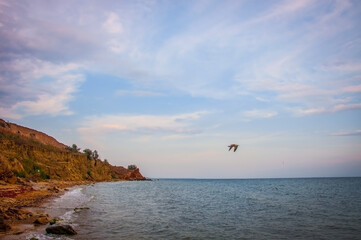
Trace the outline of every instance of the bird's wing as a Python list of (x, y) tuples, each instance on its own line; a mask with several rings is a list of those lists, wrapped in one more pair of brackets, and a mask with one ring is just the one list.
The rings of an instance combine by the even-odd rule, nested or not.
[(238, 146), (239, 145), (235, 145), (234, 148), (234, 152), (237, 150)]
[(229, 148), (229, 152), (231, 150), (233, 146), (231, 145), (229, 147), (228, 145)]

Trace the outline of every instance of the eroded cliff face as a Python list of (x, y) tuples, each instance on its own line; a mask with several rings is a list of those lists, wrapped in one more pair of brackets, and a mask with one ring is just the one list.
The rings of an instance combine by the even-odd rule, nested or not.
[(74, 153), (69, 150), (66, 145), (59, 143), (56, 139), (38, 131), (27, 128), (11, 123), (6, 122), (0, 119), (0, 179), (14, 179), (14, 177), (27, 178), (34, 180), (44, 180), (49, 179), (71, 181), (81, 181), (85, 180), (96, 181), (135, 180), (146, 180), (140, 173), (139, 169), (133, 170), (129, 170), (122, 167), (113, 166), (106, 162), (100, 160), (88, 159), (86, 155), (82, 153)]
[(60, 149), (65, 149), (67, 146), (61, 143), (60, 143), (54, 138), (46, 134), (36, 130), (21, 126), (13, 123), (5, 122), (4, 120), (0, 119), (0, 130), (4, 132), (11, 133), (20, 137), (27, 139), (36, 141), (45, 145), (50, 145), (56, 147)]

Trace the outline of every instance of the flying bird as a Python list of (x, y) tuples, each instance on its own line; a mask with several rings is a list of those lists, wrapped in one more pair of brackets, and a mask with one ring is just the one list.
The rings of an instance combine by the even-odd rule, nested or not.
[(227, 147), (229, 147), (229, 151), (233, 148), (234, 148), (234, 152), (237, 150), (238, 146), (237, 144), (232, 144)]

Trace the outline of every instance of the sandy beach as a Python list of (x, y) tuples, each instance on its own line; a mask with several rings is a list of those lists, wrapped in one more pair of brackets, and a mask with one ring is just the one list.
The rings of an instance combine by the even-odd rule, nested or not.
[(45, 208), (44, 205), (53, 199), (62, 195), (72, 187), (92, 183), (85, 181), (76, 182), (60, 181), (50, 181), (42, 182), (22, 181), (11, 184), (0, 181), (0, 239), (4, 239), (8, 240), (25, 238), (25, 233), (30, 231), (37, 232), (45, 232), (45, 228), (52, 219), (56, 217), (49, 209)]

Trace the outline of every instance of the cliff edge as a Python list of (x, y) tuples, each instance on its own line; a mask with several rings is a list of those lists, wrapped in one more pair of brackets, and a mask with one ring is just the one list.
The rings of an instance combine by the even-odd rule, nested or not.
[(147, 180), (142, 175), (138, 169), (130, 170), (120, 166), (113, 166), (106, 161), (90, 158), (86, 154), (78, 152), (74, 152), (66, 145), (59, 142), (54, 138), (36, 130), (25, 127), (12, 123), (0, 119), (0, 179), (10, 183), (14, 183), (20, 179), (29, 179), (34, 181), (43, 180), (80, 181), (107, 181), (130, 180)]

